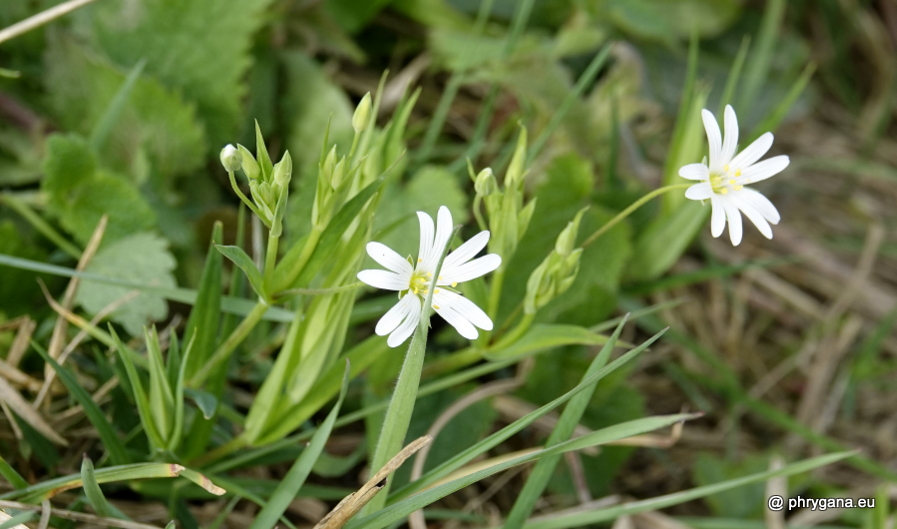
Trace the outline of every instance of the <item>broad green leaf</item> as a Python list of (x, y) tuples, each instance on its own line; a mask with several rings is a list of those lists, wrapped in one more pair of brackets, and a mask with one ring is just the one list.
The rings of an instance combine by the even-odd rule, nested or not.
[(246, 92), (243, 77), (250, 64), (250, 48), (252, 35), (262, 22), (262, 14), (272, 0), (193, 0), (186, 2), (167, 0), (146, 0), (137, 5), (116, 2), (101, 3), (94, 7), (94, 28), (99, 46), (118, 64), (128, 68), (144, 58), (147, 62), (146, 71), (167, 86), (178, 90), (189, 100), (195, 102), (211, 143), (215, 145), (227, 142), (235, 132), (241, 118), (240, 101)]
[(230, 260), (244, 272), (257, 296), (263, 299), (267, 298), (264, 287), (262, 275), (252, 258), (241, 248), (237, 246), (216, 245), (216, 249), (222, 254)]
[(47, 157), (43, 165), (44, 177), (41, 183), (41, 189), (48, 194), (51, 205), (58, 209), (62, 209), (65, 204), (73, 199), (75, 191), (82, 185), (90, 181), (95, 175), (97, 162), (85, 139), (77, 134), (61, 134), (57, 133), (50, 136), (47, 141)]
[(344, 368), (344, 373), (339, 397), (333, 408), (301, 454), (273, 492), (267, 504), (260, 512), (251, 525), (249, 529), (270, 529), (274, 527), (298, 493), (311, 472), (316, 460), (323, 451), (326, 442), (330, 435), (336, 420), (348, 387), (350, 368), (348, 360)]
[(89, 502), (98, 516), (109, 518), (130, 519), (119, 510), (107, 501), (96, 479), (95, 470), (92, 462), (85, 454), (82, 460), (81, 472), (82, 486)]
[(99, 172), (75, 189), (63, 207), (55, 212), (59, 214), (61, 225), (82, 243), (87, 243), (103, 215), (108, 216), (108, 222), (103, 241), (105, 246), (135, 234), (152, 229), (156, 224), (156, 214), (134, 186), (122, 177), (108, 173)]
[(139, 58), (119, 69), (100, 56), (89, 52), (73, 40), (62, 36), (50, 38), (46, 59), (47, 75), (46, 80), (51, 106), (60, 122), (66, 129), (76, 131), (86, 136), (100, 134), (102, 127), (109, 127), (106, 141), (96, 144), (101, 160), (115, 171), (127, 173), (136, 183), (147, 177), (147, 163), (152, 171), (165, 177), (191, 173), (203, 164), (205, 152), (205, 134), (197, 119), (195, 106), (147, 75), (146, 70), (134, 80), (129, 96), (122, 106), (117, 119), (111, 124), (105, 121), (121, 91), (125, 89), (129, 80), (126, 71), (132, 71)]
[(537, 351), (575, 344), (588, 345), (602, 345), (607, 344), (609, 340), (607, 336), (601, 335), (579, 326), (562, 324), (537, 324), (532, 327), (516, 342), (503, 350), (489, 351), (483, 355), (486, 358), (493, 361), (505, 360), (523, 357)]
[[(157, 235), (150, 233), (138, 233), (101, 248), (87, 268), (87, 272), (104, 276), (157, 287), (175, 287), (175, 281), (172, 273), (177, 263), (167, 249), (167, 242)], [(134, 299), (115, 310), (112, 314), (112, 319), (121, 324), (131, 335), (139, 336), (148, 320), (163, 320), (167, 314), (167, 305), (162, 297), (150, 292), (143, 292)], [(96, 313), (130, 293), (133, 289), (105, 284), (89, 280), (84, 280), (76, 295), (76, 301), (90, 313)]]
[(123, 443), (113, 427), (112, 423), (99, 408), (93, 399), (70, 372), (67, 368), (60, 365), (41, 348), (35, 347), (35, 349), (54, 370), (68, 391), (82, 407), (87, 418), (96, 429), (104, 448), (108, 451), (110, 461), (115, 465), (127, 464), (130, 460)]
[(622, 30), (642, 38), (660, 40), (668, 42), (674, 39), (688, 37), (693, 31), (701, 36), (710, 37), (720, 34), (734, 22), (740, 10), (740, 4), (732, 0), (608, 0), (596, 4), (601, 5), (605, 17)]

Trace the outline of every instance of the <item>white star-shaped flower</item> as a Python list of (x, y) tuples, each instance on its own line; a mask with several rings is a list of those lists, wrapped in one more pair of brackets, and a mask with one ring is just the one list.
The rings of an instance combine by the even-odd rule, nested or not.
[[(422, 311), (436, 267), (452, 235), (453, 223), (449, 209), (443, 206), (438, 210), (436, 227), (431, 216), (423, 212), (417, 212), (420, 224), (420, 247), (416, 263), (404, 258), (381, 242), (370, 242), (366, 247), (368, 254), (388, 270), (363, 270), (356, 275), (360, 281), (377, 288), (399, 292), (399, 301), (376, 323), (375, 332), (381, 336), (390, 335), (386, 343), (391, 347), (397, 347), (410, 337), (420, 321)], [(453, 251), (444, 260), (432, 299), (432, 308), (464, 337), (472, 340), (478, 337), (477, 327), (484, 330), (492, 330), (493, 324), (489, 316), (474, 303), (453, 289), (460, 283), (474, 279), (495, 270), (501, 263), (501, 257), (496, 254), (489, 254), (476, 259), (471, 259), (486, 246), (490, 237), (490, 231), (482, 231)]]
[(711, 231), (713, 237), (719, 237), (728, 221), (731, 243), (736, 246), (741, 242), (743, 230), (741, 216), (742, 212), (768, 240), (773, 236), (769, 223), (776, 224), (781, 220), (777, 209), (764, 195), (744, 186), (764, 180), (784, 170), (789, 164), (789, 156), (782, 155), (758, 162), (773, 144), (773, 134), (766, 132), (736, 156), (736, 151), (739, 131), (735, 111), (727, 104), (724, 115), (725, 138), (721, 137), (719, 126), (713, 114), (707, 110), (701, 110), (709, 146), (709, 166), (702, 163), (686, 165), (679, 170), (679, 175), (687, 179), (702, 181), (686, 189), (685, 197), (694, 200), (710, 200), (712, 208)]

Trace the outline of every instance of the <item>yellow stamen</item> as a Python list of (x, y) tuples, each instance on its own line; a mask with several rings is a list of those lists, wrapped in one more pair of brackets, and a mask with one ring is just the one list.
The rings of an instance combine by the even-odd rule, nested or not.
[(728, 193), (728, 188), (724, 188), (720, 189), (719, 193), (724, 195)]
[(732, 179), (730, 179), (729, 182), (729, 184), (734, 185), (736, 184), (736, 180)]
[(440, 307), (436, 305), (433, 305), (433, 308), (436, 310), (440, 310)]
[(417, 262), (420, 263), (422, 262), (422, 258), (418, 258)]
[(737, 169), (734, 173), (735, 176), (741, 176), (742, 172), (741, 169)]
[(452, 282), (451, 285), (452, 287), (456, 287), (458, 283), (456, 282)]
[(729, 170), (729, 166), (728, 164), (724, 166), (723, 169), (724, 172), (728, 172)]
[(742, 189), (745, 186), (739, 185), (735, 185), (734, 184), (733, 189), (737, 191)]
[(436, 289), (434, 289), (434, 294), (437, 294), (441, 291), (438, 288)]

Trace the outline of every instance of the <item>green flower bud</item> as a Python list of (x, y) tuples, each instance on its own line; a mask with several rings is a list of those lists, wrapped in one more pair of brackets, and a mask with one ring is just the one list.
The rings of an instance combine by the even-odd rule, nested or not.
[(514, 154), (505, 175), (505, 189), (522, 185), (525, 168), (527, 141), (527, 129), (521, 125), (521, 130), (518, 139)]
[(368, 127), (371, 115), (372, 105), (370, 93), (368, 92), (362, 99), (355, 111), (352, 120), (352, 125), (356, 133), (361, 133)]
[(339, 188), (341, 184), (342, 184), (346, 174), (346, 160), (344, 156), (336, 165), (333, 170), (331, 177), (331, 188), (335, 190)]
[(517, 219), (517, 229), (518, 239), (523, 237), (523, 236), (527, 230), (533, 215), (535, 208), (537, 199), (533, 198), (518, 214)]
[(481, 196), (488, 196), (497, 190), (497, 183), (491, 168), (484, 168), (476, 177), (474, 187), (477, 194)]
[(288, 151), (284, 153), (284, 154), (280, 162), (274, 166), (273, 177), (274, 184), (282, 190), (286, 190), (288, 187), (291, 179), (292, 167), (292, 160)]
[(250, 151), (241, 145), (237, 145), (241, 155), (242, 163), (242, 169), (244, 173), (250, 181), (259, 179), (261, 173), (261, 169), (255, 158)]
[(581, 219), (587, 208), (582, 208), (575, 216), (573, 220), (569, 222), (565, 229), (561, 232), (556, 241), (555, 250), (560, 255), (565, 257), (570, 255), (574, 248)]
[(234, 172), (242, 167), (242, 156), (239, 150), (231, 144), (229, 144), (223, 148), (220, 153), (220, 160), (225, 169), (229, 172)]

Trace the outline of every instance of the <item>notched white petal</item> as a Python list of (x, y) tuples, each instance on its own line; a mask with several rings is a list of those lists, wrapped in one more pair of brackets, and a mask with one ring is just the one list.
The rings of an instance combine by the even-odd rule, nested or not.
[(421, 312), (421, 302), (417, 295), (406, 295), (404, 299), (408, 299), (409, 308), (407, 317), (403, 321), (389, 336), (387, 340), (387, 346), (395, 348), (402, 344), (412, 335), (420, 320)]
[(384, 244), (377, 242), (371, 242), (366, 245), (366, 250), (368, 254), (374, 261), (397, 274), (406, 275), (410, 278), (413, 269), (406, 259), (402, 258), (399, 254)]
[(482, 231), (464, 243), (458, 248), (447, 256), (443, 264), (443, 270), (449, 269), (467, 262), (483, 249), (487, 245), (490, 238), (490, 232), (488, 231)]
[(447, 269), (443, 266), (438, 283), (440, 285), (447, 285), (465, 282), (480, 277), (493, 271), (501, 265), (502, 260), (500, 256), (496, 254), (489, 254), (459, 266), (452, 267)]
[(702, 112), (702, 118), (705, 130), (707, 135), (710, 155), (709, 158), (709, 166), (711, 170), (717, 170), (722, 166), (721, 159), (722, 140), (719, 126), (714, 115), (709, 111), (705, 109)]
[(703, 182), (690, 186), (685, 193), (685, 197), (692, 200), (705, 200), (710, 198), (714, 194), (711, 185), (705, 182)]
[(384, 336), (393, 332), (409, 315), (410, 310), (413, 306), (413, 301), (411, 298), (416, 296), (407, 294), (385, 313), (378, 322), (375, 328), (375, 333), (380, 336)]
[(408, 278), (386, 270), (364, 270), (357, 273), (357, 278), (361, 281), (376, 288), (395, 291), (407, 290), (409, 287), (409, 282)]
[(682, 167), (679, 171), (679, 176), (691, 180), (709, 180), (709, 170), (706, 165), (699, 163), (694, 163)]
[(781, 155), (757, 163), (744, 170), (740, 178), (738, 179), (739, 183), (750, 184), (765, 180), (781, 172), (789, 165), (790, 161), (789, 157), (785, 155)]
[(773, 134), (768, 132), (761, 136), (736, 156), (732, 160), (729, 165), (732, 170), (740, 169), (744, 171), (756, 162), (769, 151), (773, 142)]
[(727, 200), (722, 202), (724, 207), (729, 231), (730, 239), (733, 246), (738, 246), (742, 239), (743, 231), (741, 215), (737, 207), (730, 201)]
[(737, 119), (734, 109), (730, 105), (726, 105), (724, 115), (724, 136), (721, 157), (721, 164), (724, 165), (729, 163), (734, 156), (737, 145), (739, 134)]

